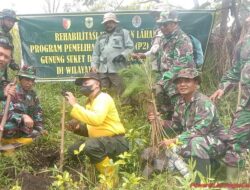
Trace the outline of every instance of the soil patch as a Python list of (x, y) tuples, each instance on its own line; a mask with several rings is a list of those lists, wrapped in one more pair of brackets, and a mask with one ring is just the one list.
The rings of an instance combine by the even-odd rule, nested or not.
[(59, 158), (59, 150), (55, 147), (34, 147), (32, 150), (31, 154), (31, 158), (29, 160), (29, 164), (33, 169), (38, 170), (45, 168), (52, 167), (58, 162)]
[(54, 180), (48, 177), (42, 176), (37, 175), (39, 176), (32, 175), (31, 173), (23, 172), (19, 174), (17, 178), (20, 182), (21, 184), (22, 190), (48, 190), (50, 185), (51, 185), (53, 181)]

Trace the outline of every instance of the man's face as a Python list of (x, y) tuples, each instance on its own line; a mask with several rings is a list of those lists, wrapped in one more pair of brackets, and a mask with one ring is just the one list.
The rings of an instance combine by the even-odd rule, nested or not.
[(20, 83), (21, 86), (24, 91), (28, 91), (32, 89), (35, 83), (35, 80), (30, 78), (22, 77), (21, 76)]
[(13, 27), (15, 23), (15, 20), (12, 18), (6, 17), (4, 18), (3, 19), (3, 29), (5, 32), (9, 32)]
[(117, 23), (111, 20), (104, 23), (104, 25), (105, 31), (109, 33), (112, 33), (115, 29), (117, 25)]
[(98, 88), (99, 88), (99, 82), (97, 80), (93, 79), (86, 79), (88, 80), (84, 80), (82, 84), (82, 86), (89, 86), (93, 87), (91, 88), (93, 91)]
[(176, 86), (177, 84), (177, 89), (180, 95), (183, 96), (190, 96), (197, 90), (198, 82), (198, 81), (194, 79), (184, 78), (181, 78), (177, 79), (177, 81)]
[(166, 22), (168, 23), (164, 23), (160, 25), (160, 29), (163, 34), (166, 35), (170, 34), (176, 29), (177, 25), (177, 23), (173, 22)]
[(5, 70), (8, 64), (10, 63), (11, 59), (12, 50), (11, 49), (7, 49), (3, 47), (0, 46), (0, 70)]

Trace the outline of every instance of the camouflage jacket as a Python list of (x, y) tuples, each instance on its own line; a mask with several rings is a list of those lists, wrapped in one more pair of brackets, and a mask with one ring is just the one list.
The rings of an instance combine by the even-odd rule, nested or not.
[(222, 124), (220, 123), (218, 114), (214, 105), (210, 99), (206, 96), (199, 92), (195, 92), (190, 102), (186, 103), (182, 97), (180, 97), (176, 104), (175, 109), (172, 120), (173, 124), (173, 128), (178, 128), (182, 130), (181, 134), (177, 136), (178, 140), (186, 146), (190, 140), (195, 137), (201, 136), (205, 137), (210, 135), (215, 136), (221, 139), (225, 139), (225, 130)]
[[(41, 106), (38, 98), (36, 94), (33, 90), (27, 92), (23, 91), (23, 90), (19, 84), (16, 87), (16, 94), (12, 99), (10, 104), (9, 113), (7, 121), (7, 123), (11, 123), (14, 125), (20, 126), (23, 124), (22, 119), (22, 115), (25, 114), (29, 115), (33, 120), (34, 122), (34, 129), (39, 131), (43, 130), (43, 114)], [(3, 105), (5, 105), (5, 102), (3, 102)]]
[(5, 71), (0, 69), (0, 100), (4, 100), (6, 97), (4, 95), (4, 89), (5, 87), (9, 82), (6, 77), (5, 72)]
[(123, 62), (113, 63), (112, 61), (116, 56), (121, 55), (122, 55), (127, 59), (129, 55), (133, 52), (134, 46), (134, 44), (131, 38), (128, 30), (119, 28), (116, 28), (114, 32), (110, 34), (105, 32), (99, 36), (97, 40), (93, 51), (92, 58), (91, 67), (95, 66), (97, 69), (99, 73), (116, 73), (121, 69), (125, 68), (127, 65), (127, 61)]
[(224, 90), (226, 92), (236, 85), (240, 82), (241, 90), (241, 99), (240, 104), (238, 108), (239, 110), (244, 109), (250, 110), (250, 34), (248, 34), (244, 39), (242, 43), (237, 44), (233, 60), (233, 67), (222, 77), (221, 82), (219, 86), (219, 88)]
[[(0, 77), (0, 101), (5, 99), (4, 93), (4, 89), (6, 84), (4, 83), (8, 82), (3, 78)], [(1, 72), (0, 74), (1, 76)]]
[(172, 80), (176, 73), (178, 73), (181, 69), (186, 68), (195, 68), (196, 66), (194, 62), (193, 55), (193, 50), (192, 43), (190, 39), (181, 29), (177, 29), (175, 32), (170, 35), (166, 36), (163, 36), (164, 39), (162, 41), (160, 53), (161, 57), (161, 71), (163, 74), (164, 85), (166, 90), (167, 90), (169, 96), (171, 96), (175, 94), (177, 94), (176, 89), (173, 84)]

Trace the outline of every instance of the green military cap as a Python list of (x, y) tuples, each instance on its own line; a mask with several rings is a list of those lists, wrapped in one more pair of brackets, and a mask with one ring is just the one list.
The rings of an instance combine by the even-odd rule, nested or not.
[(96, 80), (100, 82), (100, 79), (98, 74), (93, 72), (88, 72), (90, 73), (86, 73), (83, 77), (78, 78), (75, 80), (75, 84), (78, 86), (81, 86), (83, 82), (84, 81), (88, 79), (92, 79)]
[(194, 68), (186, 68), (181, 70), (175, 75), (174, 79), (174, 83), (176, 83), (179, 78), (183, 78), (194, 79), (198, 81), (200, 85), (201, 80), (200, 75), (198, 70)]
[(178, 16), (178, 12), (174, 10), (173, 10), (169, 12), (161, 12), (160, 17), (156, 22), (159, 24), (162, 24), (170, 22), (179, 22), (182, 20), (179, 20)]
[(23, 65), (17, 75), (18, 76), (27, 78), (34, 79), (36, 78), (36, 69), (32, 66), (27, 65)]
[(3, 9), (1, 15), (2, 13), (2, 18), (12, 18), (16, 23), (18, 21), (18, 17), (17, 19), (16, 15), (15, 11), (14, 11), (10, 9)]

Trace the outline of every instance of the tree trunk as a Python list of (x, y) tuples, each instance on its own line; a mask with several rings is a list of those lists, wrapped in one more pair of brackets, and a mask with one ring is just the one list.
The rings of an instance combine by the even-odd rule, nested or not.
[(221, 19), (220, 26), (220, 35), (221, 37), (225, 36), (225, 35), (227, 32), (227, 22), (229, 10), (230, 5), (231, 1), (232, 0), (223, 0), (222, 3)]
[(236, 17), (235, 18), (236, 30), (235, 28), (236, 32), (235, 30), (236, 37), (235, 35), (236, 39), (237, 42), (240, 36), (241, 30), (241, 25), (239, 19), (239, 13), (236, 5), (236, 1), (234, 0), (232, 0), (232, 9), (231, 7), (232, 16)]

